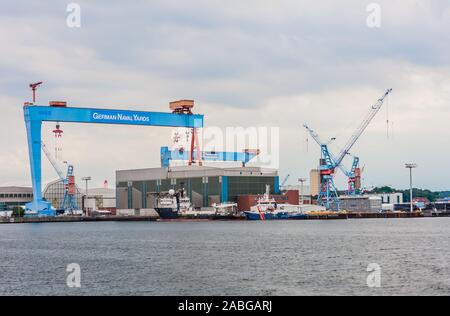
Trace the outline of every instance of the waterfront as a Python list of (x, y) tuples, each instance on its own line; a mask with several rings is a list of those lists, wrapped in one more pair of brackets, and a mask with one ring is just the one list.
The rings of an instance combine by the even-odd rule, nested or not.
[[(450, 295), (450, 218), (425, 219), (391, 219), (332, 221), (278, 222), (219, 222), (175, 223), (137, 222), (48, 223), (38, 224), (4, 225), (0, 226), (0, 295), (222, 295)], [(367, 267), (370, 263), (378, 263), (382, 269), (382, 288), (369, 288), (366, 283)], [(81, 288), (68, 288), (66, 284), (66, 266), (75, 262), (81, 266)]]

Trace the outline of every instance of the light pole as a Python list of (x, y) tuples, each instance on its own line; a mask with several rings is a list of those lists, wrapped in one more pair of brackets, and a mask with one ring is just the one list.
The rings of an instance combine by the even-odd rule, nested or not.
[(300, 189), (301, 205), (305, 204), (304, 203), (303, 192), (303, 186), (305, 181), (306, 183), (307, 179), (301, 178), (298, 179), (298, 180), (301, 184)]
[(418, 167), (418, 164), (408, 163), (404, 165), (410, 172), (410, 211), (412, 214), (414, 210), (413, 203), (413, 181), (412, 170)]
[(85, 181), (85, 201), (84, 205), (86, 216), (88, 215), (88, 209), (87, 205), (88, 199), (88, 182), (92, 180), (93, 179), (89, 176), (87, 177), (83, 177), (82, 180)]

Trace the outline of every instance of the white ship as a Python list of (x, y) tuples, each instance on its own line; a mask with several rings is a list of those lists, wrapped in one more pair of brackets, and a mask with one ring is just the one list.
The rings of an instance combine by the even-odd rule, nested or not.
[(256, 206), (252, 206), (250, 210), (252, 212), (274, 212), (277, 210), (277, 206), (278, 206), (274, 198), (270, 198), (270, 186), (266, 184), (266, 191), (262, 197), (258, 198)]
[(214, 210), (214, 216), (219, 219), (224, 218), (222, 219), (231, 218), (235, 218), (239, 217), (240, 213), (238, 210), (238, 204), (236, 203), (229, 202), (226, 202), (218, 204), (216, 203), (212, 205), (212, 206)]

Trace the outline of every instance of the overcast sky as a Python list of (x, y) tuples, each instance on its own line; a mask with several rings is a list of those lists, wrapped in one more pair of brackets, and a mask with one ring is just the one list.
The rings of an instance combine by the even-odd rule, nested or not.
[[(394, 89), (386, 107), (380, 112), (352, 151), (362, 159), (365, 186), (391, 185), (401, 188), (408, 188), (408, 175), (403, 163), (414, 162), (419, 164), (415, 180), (416, 186), (438, 190), (450, 189), (450, 170), (447, 165), (450, 157), (450, 6), (449, 0), (389, 0), (376, 2), (381, 6), (381, 28), (369, 28), (367, 7), (372, 1), (351, 0), (341, 1), (257, 0), (111, 1), (76, 1), (81, 7), (81, 28), (69, 28), (66, 22), (68, 1), (16, 1), (2, 3), (0, 13), (0, 104), (2, 108), (0, 126), (0, 185), (30, 185), (30, 179), (22, 104), (30, 99), (29, 82), (45, 81), (38, 93), (39, 103), (46, 104), (50, 100), (67, 100), (71, 106), (167, 111), (169, 101), (184, 98), (196, 99), (196, 112), (205, 114), (206, 125), (223, 128), (241, 126), (268, 126), (280, 128), (280, 177), (291, 174), (291, 184), (299, 177), (307, 177), (310, 169), (316, 167), (319, 156), (318, 146), (310, 140), (307, 151), (305, 130), (300, 126), (307, 122), (325, 139), (338, 137), (332, 148), (335, 152), (345, 143), (370, 107), (389, 87)], [(64, 159), (73, 163), (78, 177), (92, 175), (96, 187), (106, 179), (115, 183), (115, 170), (159, 166), (159, 146), (170, 145), (171, 129), (63, 124)], [(56, 175), (44, 158), (44, 182), (54, 179)], [(44, 139), (52, 146), (52, 123), (43, 126)], [(387, 114), (391, 121), (391, 136), (387, 137)], [(344, 180), (341, 175), (337, 180), (342, 188)]]

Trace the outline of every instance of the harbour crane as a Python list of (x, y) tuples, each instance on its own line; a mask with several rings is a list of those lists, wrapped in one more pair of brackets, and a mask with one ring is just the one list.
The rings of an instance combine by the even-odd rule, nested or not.
[[(360, 193), (361, 182), (361, 178), (360, 157), (353, 156), (352, 168), (349, 171), (342, 163), (337, 166), (344, 174), (348, 178), (348, 182), (347, 195), (356, 195)], [(317, 133), (313, 130), (306, 124), (304, 126), (316, 142), (321, 146), (325, 146), (328, 148), (324, 152), (328, 151), (331, 160), (335, 162), (336, 160), (335, 156), (329, 151), (328, 146), (331, 141), (336, 140), (333, 138), (327, 143), (323, 143), (320, 139)]]
[(351, 170), (347, 172), (341, 163), (341, 169), (347, 177), (348, 179), (348, 187), (347, 194), (351, 196), (354, 195), (359, 195), (361, 191), (361, 176), (362, 172), (360, 166), (360, 158), (355, 156), (354, 156)]
[(66, 211), (66, 212), (73, 213), (73, 211), (77, 210), (77, 204), (75, 196), (75, 186), (74, 169), (73, 165), (68, 165), (66, 174), (63, 173), (56, 160), (52, 156), (50, 152), (44, 142), (41, 142), (41, 146), (44, 153), (53, 167), (61, 181), (63, 182), (64, 188), (64, 194), (63, 205), (57, 205)]
[(336, 160), (331, 152), (329, 151), (327, 143), (322, 142), (318, 134), (306, 124), (303, 125), (309, 132), (311, 136), (321, 148), (321, 156), (319, 168), (320, 182), (320, 188), (319, 192), (318, 201), (319, 205), (324, 206), (328, 209), (339, 208), (339, 198), (338, 193), (336, 187), (334, 183), (334, 176), (335, 170), (337, 166), (335, 162)]
[(344, 167), (342, 163), (345, 157), (350, 154), (350, 151), (373, 119), (379, 111), (388, 95), (392, 92), (392, 89), (388, 89), (382, 97), (371, 107), (369, 112), (365, 118), (352, 135), (347, 143), (343, 148), (337, 158), (329, 151), (328, 144), (321, 141), (317, 133), (305, 124), (304, 126), (309, 132), (312, 137), (318, 144), (321, 148), (321, 157), (319, 169), (320, 175), (320, 190), (318, 200), (319, 204), (326, 207), (328, 209), (340, 209), (339, 196), (334, 181), (334, 175), (337, 168), (341, 169), (348, 178), (349, 183), (348, 192), (350, 194), (356, 194), (359, 184), (361, 171), (359, 165), (359, 158), (354, 156), (354, 158), (351, 170), (349, 171)]

